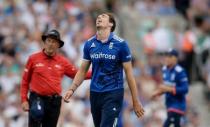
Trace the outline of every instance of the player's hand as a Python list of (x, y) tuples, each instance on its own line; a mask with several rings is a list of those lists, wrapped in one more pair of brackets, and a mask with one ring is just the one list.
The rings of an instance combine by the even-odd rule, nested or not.
[(137, 101), (132, 103), (134, 104), (133, 105), (134, 111), (138, 118), (142, 117), (143, 116), (145, 111), (144, 110), (142, 105)]
[(159, 88), (160, 89), (164, 92), (173, 92), (173, 87), (172, 86), (164, 85), (160, 85)]
[(70, 89), (65, 93), (64, 98), (64, 102), (69, 103), (69, 99), (70, 99), (74, 92), (72, 89)]
[(28, 101), (24, 101), (21, 105), (23, 110), (25, 111), (29, 111), (29, 105)]

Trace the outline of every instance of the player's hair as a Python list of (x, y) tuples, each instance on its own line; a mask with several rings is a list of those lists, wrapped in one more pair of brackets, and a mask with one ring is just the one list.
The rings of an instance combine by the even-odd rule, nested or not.
[(112, 33), (115, 29), (116, 25), (116, 23), (113, 13), (112, 13), (106, 12), (108, 13), (103, 13), (109, 16), (109, 22), (113, 24), (112, 29), (111, 27), (111, 31)]

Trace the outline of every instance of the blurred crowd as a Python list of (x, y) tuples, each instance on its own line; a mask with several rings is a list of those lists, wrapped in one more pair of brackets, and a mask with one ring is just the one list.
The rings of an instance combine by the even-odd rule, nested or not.
[[(125, 96), (123, 110), (121, 114), (120, 126), (127, 127), (161, 127), (162, 123), (166, 117), (166, 112), (164, 106), (164, 101), (163, 97), (155, 101), (151, 101), (150, 97), (152, 92), (158, 85), (162, 83), (161, 75), (162, 53), (172, 46), (180, 51), (180, 62), (187, 70), (191, 82), (199, 80), (206, 84), (206, 95), (210, 105), (210, 61), (209, 57), (210, 39), (210, 2), (207, 0), (125, 0), (0, 0), (0, 92), (0, 127), (27, 127), (27, 113), (23, 112), (20, 105), (20, 85), (23, 68), (29, 55), (42, 49), (41, 35), (47, 31), (56, 28), (61, 34), (62, 38), (65, 42), (64, 47), (59, 51), (64, 55), (73, 63), (79, 67), (82, 56), (83, 42), (95, 34), (95, 19), (98, 14), (105, 11), (110, 11), (115, 13), (118, 18), (122, 6), (130, 6), (136, 11), (138, 15), (147, 16), (159, 16), (163, 17), (172, 16), (181, 16), (186, 23), (185, 28), (178, 29), (176, 25), (170, 28), (158, 20), (153, 20), (140, 28), (142, 30), (138, 33), (141, 40), (145, 57), (143, 61), (136, 53), (133, 62), (133, 72), (135, 76), (138, 87), (139, 95), (139, 99), (143, 102), (146, 112), (145, 117), (141, 119), (137, 119), (132, 109), (131, 95), (125, 83)], [(90, 112), (89, 95), (89, 81), (85, 81), (81, 87), (76, 92), (69, 104), (63, 103), (58, 127), (93, 127), (92, 117)], [(190, 105), (192, 99), (190, 94), (188, 100), (188, 110), (186, 116), (182, 121), (183, 127), (199, 127), (200, 122), (199, 115), (196, 109)], [(63, 92), (65, 92), (72, 81), (65, 77), (63, 80)], [(118, 29), (124, 26), (119, 25), (116, 32), (121, 33), (123, 29)], [(130, 9), (127, 13), (131, 13)], [(131, 41), (128, 45), (132, 45)]]

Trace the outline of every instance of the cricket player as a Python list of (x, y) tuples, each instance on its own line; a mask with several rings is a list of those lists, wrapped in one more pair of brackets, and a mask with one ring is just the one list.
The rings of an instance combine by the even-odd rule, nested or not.
[(70, 97), (72, 96), (74, 92), (81, 84), (87, 71), (88, 71), (90, 65), (92, 62), (92, 78), (90, 88), (90, 95), (91, 111), (95, 127), (115, 127), (117, 126), (119, 114), (122, 108), (123, 98), (124, 94), (123, 81), (123, 70), (124, 70), (131, 93), (132, 97), (133, 107), (135, 112), (138, 117), (142, 117), (144, 113), (144, 110), (138, 98), (136, 83), (132, 71), (131, 60), (132, 58), (127, 42), (113, 33), (115, 29), (116, 23), (114, 17), (111, 13), (103, 13), (97, 16), (96, 23), (96, 35), (91, 38), (85, 42), (84, 49), (83, 61), (80, 68), (73, 81), (69, 89), (66, 93), (64, 97), (65, 101), (69, 101)]
[(162, 75), (164, 83), (163, 85), (159, 86), (157, 90), (153, 93), (152, 98), (155, 98), (163, 94), (165, 94), (165, 102), (167, 110), (167, 118), (164, 124), (164, 127), (181, 127), (180, 122), (181, 117), (185, 114), (186, 110), (186, 95), (188, 92), (188, 79), (185, 70), (177, 63), (178, 61), (178, 54), (177, 50), (173, 49), (168, 49), (170, 50), (166, 53), (165, 60), (165, 64), (162, 69)]

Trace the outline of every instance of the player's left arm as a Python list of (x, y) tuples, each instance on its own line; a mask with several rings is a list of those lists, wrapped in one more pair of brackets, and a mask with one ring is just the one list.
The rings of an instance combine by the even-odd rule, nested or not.
[(131, 61), (127, 61), (129, 62), (124, 62), (123, 65), (124, 70), (126, 75), (126, 77), (128, 84), (129, 87), (131, 92), (133, 104), (134, 110), (136, 114), (138, 117), (142, 117), (144, 113), (144, 110), (141, 103), (139, 102), (138, 97), (138, 93), (136, 83), (132, 72), (132, 68)]
[(132, 98), (134, 102), (138, 101), (138, 96), (136, 83), (133, 75), (132, 70), (131, 62), (129, 61), (130, 62), (125, 62), (123, 63), (123, 67), (125, 72), (127, 81), (130, 89), (131, 90)]
[(189, 84), (187, 75), (185, 71), (181, 71), (183, 72), (178, 73), (176, 79), (177, 83), (175, 87), (175, 94), (184, 94), (188, 93), (189, 87), (188, 89)]

